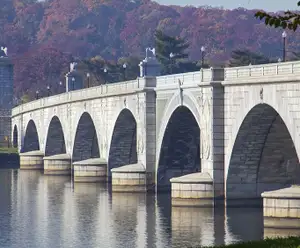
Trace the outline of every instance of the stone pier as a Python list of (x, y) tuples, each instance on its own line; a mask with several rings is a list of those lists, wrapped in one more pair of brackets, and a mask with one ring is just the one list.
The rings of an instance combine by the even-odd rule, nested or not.
[(266, 192), (262, 193), (263, 203), (264, 227), (267, 228), (276, 228), (283, 229), (281, 228), (290, 229), (300, 229), (300, 186), (296, 185), (291, 186), (291, 187), (273, 191)]
[(70, 175), (71, 173), (71, 159), (70, 155), (66, 154), (57, 154), (59, 155), (47, 156), (49, 157), (44, 157), (44, 174), (49, 175)]
[(147, 191), (146, 182), (146, 173), (145, 169), (143, 165), (139, 163), (135, 164), (132, 164), (124, 166), (117, 168), (111, 169), (112, 175), (112, 191), (119, 192), (145, 192)]
[(74, 182), (106, 182), (107, 180), (107, 163), (105, 159), (99, 158), (93, 158), (85, 160), (79, 161), (73, 163), (74, 173)]
[(213, 206), (214, 202), (213, 183), (212, 179), (208, 173), (194, 173), (183, 176), (179, 177), (170, 179), (171, 184), (172, 204), (174, 206), (189, 206), (193, 207), (197, 206), (206, 207)]
[(42, 170), (44, 169), (44, 165), (43, 161), (44, 153), (38, 150), (34, 151), (33, 151), (22, 153), (20, 153), (20, 169), (35, 170)]

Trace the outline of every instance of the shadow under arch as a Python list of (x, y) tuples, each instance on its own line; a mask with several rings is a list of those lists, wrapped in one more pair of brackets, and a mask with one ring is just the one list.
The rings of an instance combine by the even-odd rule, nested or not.
[(80, 161), (92, 158), (99, 158), (100, 156), (99, 146), (98, 143), (98, 139), (95, 126), (93, 121), (92, 118), (88, 112), (84, 112), (81, 116), (77, 125), (76, 133), (74, 141), (73, 151), (72, 158), (73, 162)]
[(14, 125), (13, 134), (13, 146), (14, 148), (18, 148), (18, 130), (17, 125)]
[(26, 152), (40, 150), (40, 147), (38, 134), (36, 126), (33, 120), (30, 120), (27, 125), (24, 140), (24, 144), (21, 150), (22, 153)]
[(201, 171), (200, 150), (200, 128), (192, 112), (186, 106), (178, 106), (172, 114), (168, 122), (160, 149), (159, 161), (157, 171), (157, 190), (161, 191), (164, 190), (170, 190), (170, 178), (181, 176), (188, 174)]
[(65, 140), (63, 131), (61, 123), (58, 117), (54, 116), (51, 120), (48, 129), (46, 142), (45, 151), (45, 156), (50, 156), (60, 154), (65, 154), (66, 152)]
[(108, 176), (110, 180), (111, 176), (111, 169), (120, 167), (125, 165), (137, 163), (137, 131), (136, 133), (137, 128), (137, 124), (135, 119), (131, 111), (127, 109), (123, 109), (120, 113), (116, 121), (113, 132), (109, 151), (108, 164)]
[(265, 104), (258, 104), (249, 111), (239, 128), (234, 144), (230, 159), (226, 181), (226, 195), (227, 199), (240, 198), (258, 198), (263, 191), (275, 190), (295, 184), (300, 183), (300, 179), (299, 175), (300, 171), (299, 161), (293, 141), (285, 124), (278, 112), (272, 106)]

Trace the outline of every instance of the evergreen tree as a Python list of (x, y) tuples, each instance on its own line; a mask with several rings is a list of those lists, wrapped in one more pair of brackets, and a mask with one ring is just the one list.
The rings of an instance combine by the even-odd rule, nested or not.
[(247, 66), (250, 64), (255, 65), (262, 64), (266, 64), (271, 62), (270, 59), (269, 59), (264, 56), (263, 55), (252, 52), (246, 49), (242, 50), (236, 50), (232, 51), (231, 55), (231, 59), (229, 61), (229, 65), (230, 67)]
[[(155, 43), (156, 55), (159, 62), (161, 63), (162, 67), (162, 74), (166, 74), (179, 73), (183, 70), (184, 72), (184, 68), (181, 66), (179, 66), (179, 62), (184, 61), (188, 56), (188, 54), (184, 51), (190, 46), (181, 38), (177, 38), (169, 36), (165, 34), (160, 30), (157, 30), (155, 34)], [(173, 54), (173, 57), (170, 57), (170, 54)]]

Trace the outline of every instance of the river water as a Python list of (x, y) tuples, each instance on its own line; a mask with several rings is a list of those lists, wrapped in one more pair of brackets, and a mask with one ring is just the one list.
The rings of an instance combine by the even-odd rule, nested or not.
[(82, 248), (97, 247), (110, 248), (158, 248), (171, 247), (175, 248), (196, 247), (201, 245), (226, 244), (238, 241), (263, 239), (264, 235), (262, 208), (219, 208), (215, 209), (187, 208), (172, 208), (169, 194), (159, 194), (159, 198), (154, 195), (111, 193), (106, 186), (99, 184), (89, 184), (81, 183), (73, 185), (70, 181), (70, 177), (60, 176), (44, 176), (40, 171), (23, 171), (12, 169), (2, 169), (0, 173), (0, 247), (15, 248), (25, 247), (32, 248), (54, 248), (59, 247)]

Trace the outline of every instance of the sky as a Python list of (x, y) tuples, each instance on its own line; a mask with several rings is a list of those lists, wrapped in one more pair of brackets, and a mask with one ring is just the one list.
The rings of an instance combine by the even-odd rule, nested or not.
[(286, 10), (288, 9), (293, 10), (298, 9), (300, 10), (297, 6), (297, 0), (284, 0), (286, 1), (278, 0), (156, 0), (157, 3), (170, 5), (169, 4), (186, 6), (184, 5), (191, 5), (198, 6), (207, 5), (215, 7), (219, 7), (224, 6), (222, 7), (230, 9), (234, 8), (243, 7), (249, 9), (263, 9), (269, 11), (273, 11)]

